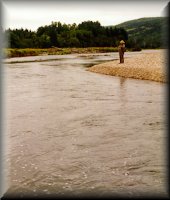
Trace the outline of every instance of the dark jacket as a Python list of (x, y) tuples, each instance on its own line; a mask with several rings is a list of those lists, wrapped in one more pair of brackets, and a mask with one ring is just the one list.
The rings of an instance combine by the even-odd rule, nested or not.
[(118, 48), (119, 53), (124, 54), (124, 53), (126, 50), (125, 46), (119, 45)]

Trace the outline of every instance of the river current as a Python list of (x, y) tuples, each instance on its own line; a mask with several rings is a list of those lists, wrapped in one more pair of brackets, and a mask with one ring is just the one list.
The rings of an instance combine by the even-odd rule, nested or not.
[[(5, 144), (6, 178), (6, 195), (31, 196), (37, 196), (41, 195), (54, 196), (103, 196), (107, 195), (126, 196), (139, 196), (166, 195), (167, 183), (166, 179), (167, 175), (167, 150), (166, 91), (166, 84), (150, 81), (123, 78), (93, 73), (85, 70), (94, 64), (104, 62), (118, 58), (117, 54), (111, 53), (106, 54), (68, 55), (46, 57), (46, 60), (39, 62), (25, 62), (9, 64), (4, 64), (4, 77), (5, 82), (4, 86), (5, 96), (5, 134), (6, 140)], [(20, 61), (23, 61), (30, 58), (16, 58)], [(132, 56), (136, 53), (127, 53), (126, 55)], [(55, 60), (48, 60), (48, 58), (55, 58)], [(29, 61), (38, 58), (32, 57)]]

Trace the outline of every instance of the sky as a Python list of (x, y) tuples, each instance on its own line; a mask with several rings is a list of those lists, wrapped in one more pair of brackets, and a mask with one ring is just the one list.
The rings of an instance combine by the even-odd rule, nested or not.
[(2, 0), (2, 17), (3, 19), (1, 23), (4, 30), (5, 29), (26, 28), (30, 30), (36, 31), (38, 27), (48, 25), (52, 22), (56, 22), (60, 21), (62, 23), (71, 24), (76, 23), (77, 25), (84, 21), (99, 21), (102, 26), (115, 25), (127, 21), (144, 17), (158, 17), (165, 16), (164, 10), (167, 5), (169, 1), (167, 0), (123, 0), (105, 0), (101, 1), (97, 0), (33, 0)]

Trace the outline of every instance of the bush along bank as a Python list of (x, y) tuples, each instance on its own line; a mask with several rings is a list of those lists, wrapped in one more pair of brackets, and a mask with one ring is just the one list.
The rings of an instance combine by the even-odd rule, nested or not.
[[(4, 49), (4, 56), (5, 58), (20, 57), (32, 56), (49, 55), (59, 55), (74, 54), (78, 54), (95, 53), (105, 53), (114, 52), (118, 52), (118, 48), (116, 47), (97, 47), (79, 48), (60, 48), (54, 47), (52, 48), (40, 49), (26, 48), (22, 49), (12, 48), (8, 48)], [(128, 49), (125, 51), (141, 51), (141, 49), (139, 48), (137, 48), (132, 49)]]

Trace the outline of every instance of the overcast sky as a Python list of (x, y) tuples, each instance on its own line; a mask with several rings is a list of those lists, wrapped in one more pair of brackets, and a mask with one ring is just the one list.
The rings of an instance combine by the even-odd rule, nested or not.
[(90, 20), (93, 21), (99, 21), (102, 26), (111, 25), (115, 25), (129, 20), (136, 19), (144, 17), (156, 17), (165, 16), (164, 9), (169, 1), (167, 0), (135, 0), (127, 1), (118, 0), (120, 1), (110, 0), (105, 0), (101, 1), (95, 0), (76, 0), (45, 0), (38, 0), (34, 1), (28, 0), (27, 1), (23, 0), (5, 0), (2, 1), (3, 9), (3, 18), (2, 25), (4, 29), (11, 28), (11, 29), (18, 28), (25, 28), (30, 29), (35, 31), (38, 27), (51, 24), (52, 21), (59, 21), (62, 23), (71, 24), (75, 23), (78, 24), (84, 21)]

